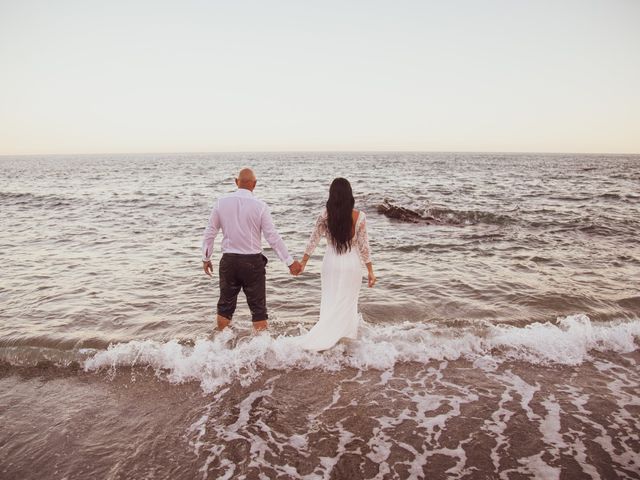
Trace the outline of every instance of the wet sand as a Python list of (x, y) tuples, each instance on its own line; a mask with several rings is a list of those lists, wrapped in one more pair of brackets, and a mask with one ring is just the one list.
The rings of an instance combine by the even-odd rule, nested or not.
[(505, 363), (492, 370), (480, 369), (470, 361), (407, 363), (386, 371), (347, 369), (335, 372), (299, 371), (266, 371), (251, 385), (243, 386), (238, 381), (212, 394), (205, 394), (197, 383), (171, 384), (148, 369), (125, 369), (97, 374), (46, 367), (17, 369), (5, 365), (0, 371), (0, 419), (0, 453), (3, 479), (41, 479), (44, 471), (51, 478), (211, 478), (314, 478), (357, 479), (428, 478), (432, 479), (537, 478), (640, 478), (640, 401), (637, 394), (639, 352), (616, 358), (617, 368), (601, 370), (614, 359), (604, 358), (577, 367), (537, 366), (522, 362)]

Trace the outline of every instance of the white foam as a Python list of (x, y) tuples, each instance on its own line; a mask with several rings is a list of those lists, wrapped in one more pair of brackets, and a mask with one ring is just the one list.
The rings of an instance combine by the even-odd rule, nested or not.
[(294, 434), (289, 437), (288, 441), (290, 445), (294, 448), (298, 450), (306, 449), (308, 446), (308, 441), (306, 437), (302, 435), (296, 434)]
[(533, 455), (529, 457), (517, 459), (518, 464), (522, 466), (520, 468), (505, 470), (500, 472), (501, 478), (511, 478), (510, 473), (519, 473), (523, 475), (533, 475), (533, 478), (549, 480), (559, 480), (561, 471), (559, 467), (554, 467), (547, 464), (542, 458), (543, 452)]
[(561, 425), (560, 421), (561, 415), (561, 409), (560, 405), (556, 400), (554, 394), (549, 397), (544, 399), (541, 403), (547, 409), (547, 414), (540, 423), (540, 430), (542, 434), (544, 442), (548, 445), (553, 445), (554, 448), (552, 454), (556, 457), (560, 457), (557, 453), (560, 449), (564, 449), (568, 447), (561, 435)]
[[(482, 430), (490, 433), (496, 442), (491, 451), (490, 456), (496, 472), (500, 470), (502, 456), (501, 451), (507, 451), (510, 447), (510, 441), (506, 432), (510, 421), (515, 412), (508, 408), (509, 403), (515, 400), (514, 394), (520, 396), (520, 406), (526, 413), (529, 420), (533, 420), (537, 417), (532, 410), (530, 404), (534, 394), (539, 389), (539, 385), (533, 386), (524, 381), (521, 377), (508, 370), (501, 374), (493, 373), (495, 369), (493, 363), (490, 366), (489, 376), (497, 380), (500, 384), (505, 386), (496, 409), (491, 416), (491, 421), (485, 420)], [(502, 475), (501, 478), (508, 478)]]
[[(594, 480), (598, 480), (601, 478), (597, 470), (591, 462), (588, 454), (587, 447), (583, 441), (588, 438), (583, 428), (575, 429), (569, 428), (569, 432), (570, 442), (572, 446), (572, 454), (580, 466), (584, 473)], [(595, 426), (597, 431), (604, 432), (603, 427), (592, 420), (592, 413), (584, 407), (589, 403), (590, 396), (584, 393), (576, 387), (568, 384), (564, 389), (567, 393), (570, 402), (577, 412), (574, 417), (588, 425)]]
[(546, 323), (534, 323), (524, 327), (504, 326), (491, 327), (491, 333), (487, 340), (492, 347), (502, 350), (505, 355), (511, 358), (528, 361), (532, 363), (556, 363), (568, 365), (578, 365), (586, 359), (590, 350), (607, 351), (612, 351), (620, 353), (627, 353), (636, 349), (635, 339), (640, 338), (640, 320), (625, 323), (594, 325), (586, 315), (572, 315), (558, 320), (558, 324)]
[(199, 381), (205, 391), (211, 392), (235, 379), (246, 386), (260, 375), (261, 369), (318, 369), (336, 371), (348, 367), (360, 370), (373, 369), (387, 370), (400, 362), (414, 361), (424, 363), (434, 360), (454, 360), (466, 358), (489, 371), (498, 363), (507, 360), (520, 360), (538, 364), (551, 364), (577, 365), (589, 358), (589, 352), (594, 350), (627, 353), (639, 348), (635, 342), (640, 336), (640, 321), (594, 325), (586, 315), (577, 315), (559, 319), (558, 324), (546, 323), (534, 323), (524, 327), (506, 326), (488, 326), (483, 335), (467, 330), (444, 328), (426, 324), (407, 323), (382, 326), (365, 324), (358, 340), (336, 346), (329, 351), (318, 353), (302, 350), (286, 336), (273, 338), (266, 334), (239, 339), (235, 331), (229, 328), (211, 339), (198, 339), (193, 346), (182, 345), (175, 340), (160, 342), (151, 340), (130, 342), (112, 345), (106, 350), (98, 352), (84, 362), (85, 370), (90, 371), (107, 368), (114, 369), (131, 366), (150, 366), (172, 382)]

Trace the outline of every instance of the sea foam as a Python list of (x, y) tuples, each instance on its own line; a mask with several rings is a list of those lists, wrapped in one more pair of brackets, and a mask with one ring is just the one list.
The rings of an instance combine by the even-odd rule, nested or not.
[(317, 369), (336, 371), (346, 368), (386, 370), (401, 362), (428, 362), (432, 360), (455, 360), (465, 357), (480, 366), (515, 360), (538, 364), (577, 365), (589, 359), (591, 351), (629, 353), (638, 348), (636, 341), (640, 338), (640, 320), (622, 323), (593, 324), (586, 315), (575, 315), (559, 319), (557, 323), (535, 323), (522, 327), (503, 325), (488, 325), (483, 333), (441, 327), (425, 324), (406, 323), (386, 326), (363, 324), (359, 339), (339, 344), (325, 352), (310, 352), (300, 349), (286, 336), (272, 337), (265, 333), (240, 339), (234, 330), (228, 329), (218, 334), (212, 339), (197, 339), (193, 346), (182, 345), (175, 340), (160, 342), (152, 340), (134, 341), (112, 345), (106, 350), (100, 351), (84, 361), (84, 370), (91, 371), (140, 366), (149, 367), (171, 382), (199, 381), (205, 391), (212, 391), (232, 381), (247, 385), (260, 375), (261, 370)]

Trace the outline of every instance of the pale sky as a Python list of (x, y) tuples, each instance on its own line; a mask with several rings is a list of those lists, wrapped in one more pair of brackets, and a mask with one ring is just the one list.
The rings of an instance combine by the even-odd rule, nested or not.
[(67, 153), (360, 150), (583, 152), (640, 153), (640, 0), (545, 0), (339, 1), (147, 0), (0, 0), (0, 154)]

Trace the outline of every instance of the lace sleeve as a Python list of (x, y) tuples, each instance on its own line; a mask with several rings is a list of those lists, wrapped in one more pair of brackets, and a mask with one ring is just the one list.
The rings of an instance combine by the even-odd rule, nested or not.
[(357, 228), (355, 241), (361, 260), (366, 264), (371, 262), (370, 249), (368, 235), (366, 227), (366, 220), (364, 212), (359, 212), (362, 217)]
[(311, 256), (320, 241), (321, 237), (326, 236), (327, 229), (326, 220), (326, 216), (324, 213), (319, 215), (316, 221), (314, 229), (311, 234), (304, 252), (307, 255)]

